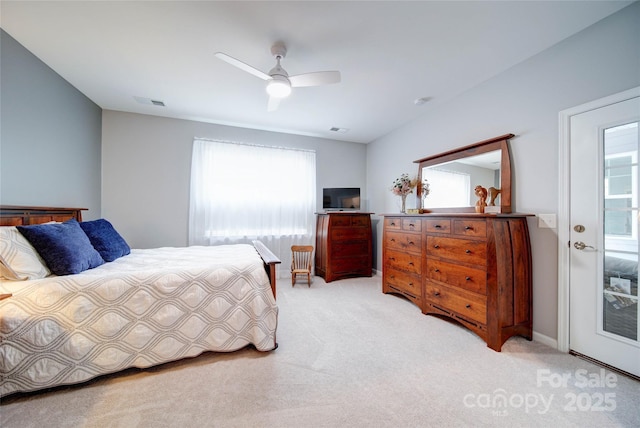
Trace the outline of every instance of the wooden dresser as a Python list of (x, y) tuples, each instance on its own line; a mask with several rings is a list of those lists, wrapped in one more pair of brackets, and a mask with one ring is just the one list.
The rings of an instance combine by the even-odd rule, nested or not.
[(324, 278), (328, 282), (349, 277), (372, 276), (372, 238), (371, 213), (336, 211), (338, 212), (317, 213), (315, 268), (315, 274)]
[(532, 340), (532, 284), (530, 243), (526, 215), (512, 214), (482, 214), (461, 213), (455, 214), (399, 215), (385, 215), (383, 238), (383, 292), (399, 294), (407, 298), (418, 306), (424, 314), (435, 314), (456, 320), (476, 333), (494, 350), (499, 351), (509, 336), (520, 335)]

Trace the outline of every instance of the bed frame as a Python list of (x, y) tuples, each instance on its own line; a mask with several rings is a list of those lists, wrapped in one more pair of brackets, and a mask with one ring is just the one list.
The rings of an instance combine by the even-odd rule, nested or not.
[[(0, 226), (10, 226), (40, 224), (52, 221), (62, 222), (72, 219), (82, 222), (82, 211), (88, 210), (84, 208), (37, 207), (32, 206), (0, 205)], [(274, 298), (276, 297), (276, 265), (281, 263), (277, 256), (270, 251), (262, 242), (255, 240), (253, 243), (254, 247), (261, 257), (267, 274), (269, 279)]]

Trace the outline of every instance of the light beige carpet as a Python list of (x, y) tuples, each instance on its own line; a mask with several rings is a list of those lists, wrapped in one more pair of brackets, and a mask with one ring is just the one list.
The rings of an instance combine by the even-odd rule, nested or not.
[[(4, 398), (0, 407), (0, 426), (5, 427), (440, 427), (459, 426), (525, 427), (640, 427), (640, 382), (601, 369), (590, 363), (522, 338), (510, 338), (500, 354), (490, 349), (476, 335), (457, 324), (432, 316), (423, 316), (419, 309), (400, 297), (381, 294), (380, 277), (341, 280), (327, 284), (315, 277), (311, 289), (300, 283), (293, 289), (288, 279), (279, 280), (279, 305), (278, 350), (264, 354), (249, 348), (231, 354), (208, 354), (146, 370), (132, 370), (105, 377), (81, 386), (65, 387), (47, 392)], [(583, 379), (608, 382), (605, 386), (595, 385), (582, 387)]]

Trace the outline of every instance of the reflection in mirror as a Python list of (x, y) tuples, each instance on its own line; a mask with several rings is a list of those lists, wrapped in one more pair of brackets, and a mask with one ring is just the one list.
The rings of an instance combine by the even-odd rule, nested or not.
[[(508, 140), (514, 137), (513, 133), (500, 136), (463, 147), (414, 161), (419, 164), (418, 171), (418, 206), (429, 212), (476, 212), (478, 197), (475, 193), (476, 186), (481, 186), (489, 192), (483, 212), (488, 213), (511, 213), (511, 204), (512, 200), (511, 189), (511, 166)], [(429, 192), (426, 198), (421, 200), (424, 179), (428, 180)]]
[[(430, 191), (424, 203), (430, 208), (461, 207), (467, 207), (475, 204), (477, 198), (474, 192), (475, 185), (479, 185), (487, 189), (501, 189), (500, 178), (501, 150), (490, 152), (422, 168), (421, 177), (431, 183)], [(499, 205), (501, 197), (492, 198), (490, 193), (490, 200)]]

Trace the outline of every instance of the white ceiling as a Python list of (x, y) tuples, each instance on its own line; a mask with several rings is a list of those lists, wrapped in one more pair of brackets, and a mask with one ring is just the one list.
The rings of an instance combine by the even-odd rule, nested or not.
[[(0, 10), (2, 28), (102, 108), (367, 143), (387, 133), (470, 88), (540, 52), (631, 3), (627, 1), (447, 1), (373, 1), (224, 2), (208, 1), (73, 1), (67, 2), (1, 1)], [(289, 51), (281, 65), (291, 74), (328, 70), (341, 70), (342, 83), (321, 87), (299, 88), (273, 112), (266, 112), (265, 82), (214, 57), (219, 50), (268, 73), (275, 63), (269, 49), (275, 41), (284, 41)], [(134, 97), (162, 100), (167, 107), (140, 104)], [(427, 96), (431, 100), (420, 106), (414, 105), (414, 99)], [(346, 133), (329, 132), (331, 127), (348, 128)]]

